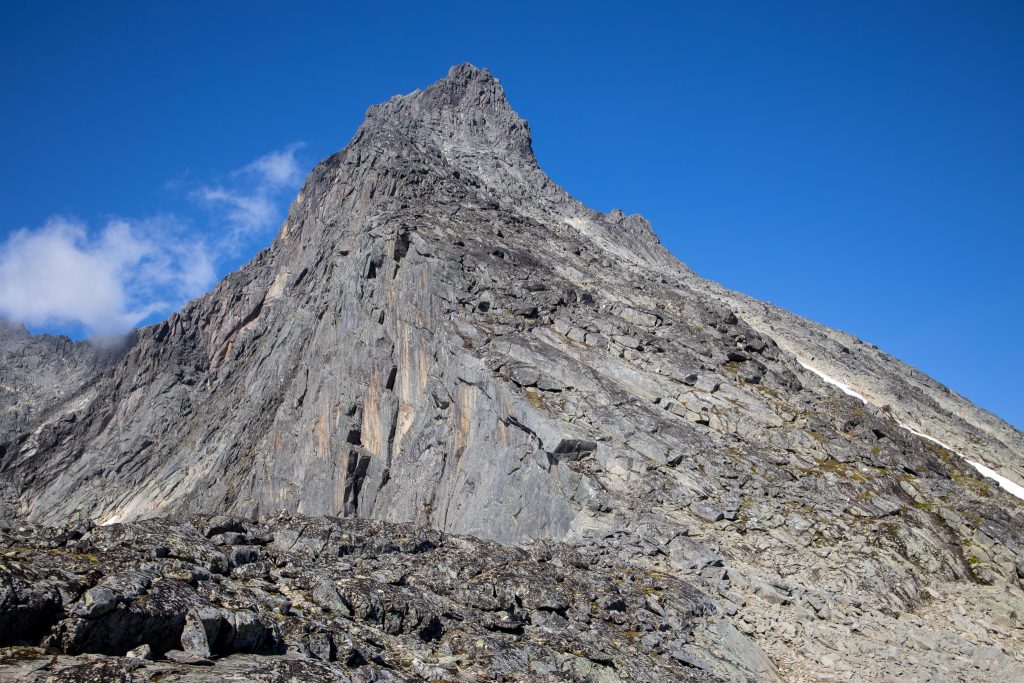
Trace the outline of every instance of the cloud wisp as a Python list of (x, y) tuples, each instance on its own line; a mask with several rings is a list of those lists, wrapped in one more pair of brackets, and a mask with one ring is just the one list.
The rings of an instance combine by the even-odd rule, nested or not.
[(225, 265), (224, 260), (261, 247), (283, 213), (286, 197), (301, 181), (301, 170), (294, 154), (303, 146), (299, 142), (261, 157), (225, 177), (217, 185), (203, 185), (189, 195), (209, 209), (199, 225), (172, 215), (159, 215), (141, 219), (112, 218), (96, 231), (77, 219), (53, 215), (39, 227), (16, 230), (0, 244), (0, 315), (36, 330), (75, 330), (93, 338), (121, 334), (158, 315), (165, 315), (211, 287)]
[(302, 177), (300, 166), (295, 157), (296, 152), (304, 147), (304, 143), (294, 143), (284, 148), (265, 155), (229, 175), (227, 182), (202, 186), (193, 195), (214, 211), (222, 211), (230, 228), (219, 240), (221, 248), (237, 253), (249, 240), (276, 225), (281, 217), (281, 192), (299, 185)]

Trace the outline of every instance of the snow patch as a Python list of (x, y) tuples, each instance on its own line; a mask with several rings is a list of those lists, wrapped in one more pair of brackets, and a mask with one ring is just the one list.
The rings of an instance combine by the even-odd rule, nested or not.
[(984, 465), (980, 463), (965, 459), (983, 475), (996, 481), (998, 485), (1012, 495), (1020, 499), (1024, 500), (1024, 487), (1006, 478)]
[(904, 424), (897, 422), (899, 426), (917, 436), (926, 439), (955, 454), (970, 464), (981, 474), (996, 481), (998, 485), (1012, 495), (1020, 499), (1024, 500), (1024, 487), (999, 474), (995, 471), (981, 463), (971, 460), (948, 445), (928, 435), (918, 431)]
[(961, 457), (964, 457), (949, 445), (942, 442), (907, 425), (897, 421), (897, 424), (902, 428), (917, 436), (928, 440), (951, 452), (956, 454)]
[[(903, 423), (896, 421), (900, 427), (919, 437), (926, 439), (953, 453), (971, 465), (981, 474), (996, 481), (999, 486), (1012, 495), (1024, 501), (1024, 487), (999, 474), (990, 468), (978, 462), (971, 460), (948, 445)], [(842, 391), (866, 404), (869, 403), (866, 398), (844, 383), (809, 365), (797, 358), (797, 362), (804, 368), (815, 374), (827, 383), (838, 388)]]
[(838, 388), (845, 393), (859, 400), (864, 403), (868, 403), (867, 399), (862, 395), (854, 390), (846, 384), (807, 364), (797, 357), (797, 362), (804, 368), (810, 371), (827, 383), (832, 385)]

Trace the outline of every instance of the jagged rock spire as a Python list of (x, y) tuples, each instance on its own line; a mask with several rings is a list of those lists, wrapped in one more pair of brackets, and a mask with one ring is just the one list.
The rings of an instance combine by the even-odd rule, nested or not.
[(367, 112), (364, 128), (393, 129), (415, 141), (430, 143), (456, 158), (464, 156), (475, 157), (485, 154), (499, 156), (507, 161), (518, 161), (535, 164), (528, 124), (513, 111), (498, 80), (486, 69), (479, 69), (471, 64), (465, 63), (451, 67), (447, 76), (426, 88), (372, 107)]

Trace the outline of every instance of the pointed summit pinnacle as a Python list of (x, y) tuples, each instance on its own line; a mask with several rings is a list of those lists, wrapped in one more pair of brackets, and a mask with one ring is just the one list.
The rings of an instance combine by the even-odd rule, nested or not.
[(417, 90), (407, 95), (394, 97), (387, 102), (372, 107), (368, 110), (364, 126), (392, 130), (417, 143), (435, 144), (449, 158), (497, 156), (511, 163), (520, 162), (536, 165), (528, 123), (513, 111), (498, 80), (486, 69), (480, 69), (468, 62), (451, 67), (446, 77), (429, 86), (426, 90)]
[(452, 103), (459, 106), (510, 110), (504, 91), (497, 78), (487, 68), (481, 69), (469, 63), (451, 66), (446, 77), (428, 87), (428, 91), (435, 89), (452, 97)]

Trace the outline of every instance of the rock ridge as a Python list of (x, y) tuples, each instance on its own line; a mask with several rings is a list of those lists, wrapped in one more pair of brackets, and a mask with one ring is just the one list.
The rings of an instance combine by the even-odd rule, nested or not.
[[(218, 532), (239, 557), (251, 557), (246, 526), (283, 512), (293, 518), (347, 518), (330, 524), (410, 525), (401, 535), (471, 537), (514, 559), (549, 543), (599, 556), (617, 571), (673, 579), (702, 595), (721, 622), (700, 653), (640, 636), (639, 652), (656, 667), (632, 673), (600, 656), (584, 671), (550, 670), (547, 680), (650, 680), (657, 667), (688, 663), (688, 674), (752, 680), (892, 680), (893, 672), (926, 680), (1024, 678), (1024, 505), (967, 462), (974, 460), (1021, 481), (1021, 433), (871, 346), (704, 280), (670, 255), (641, 216), (591, 211), (563, 191), (535, 164), (528, 125), (514, 113), (491, 73), (461, 64), (435, 85), (372, 108), (350, 144), (313, 168), (271, 247), (167, 320), (139, 331), (122, 355), (68, 374), (73, 395), (42, 389), (11, 401), (19, 416), (0, 438), (0, 507), (14, 537), (10, 558), (22, 567), (48, 566), (40, 553), (19, 554), (20, 544), (98, 522), (94, 535), (133, 533), (224, 513), (236, 519)], [(199, 658), (221, 646), (204, 613), (179, 612)], [(60, 620), (88, 618), (115, 588), (93, 582), (96, 600)], [(403, 664), (386, 675), (431, 678)], [(666, 607), (654, 592), (643, 609), (656, 615)], [(569, 638), (552, 616), (546, 638)], [(43, 345), (51, 365), (69, 348)], [(45, 410), (22, 410), (32, 399), (45, 403)], [(318, 637), (309, 652), (334, 648)], [(60, 613), (51, 591), (46, 614)], [(23, 613), (19, 602), (0, 616)], [(161, 657), (165, 643), (147, 643)], [(354, 577), (338, 567), (337, 582)]]

